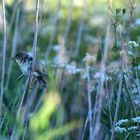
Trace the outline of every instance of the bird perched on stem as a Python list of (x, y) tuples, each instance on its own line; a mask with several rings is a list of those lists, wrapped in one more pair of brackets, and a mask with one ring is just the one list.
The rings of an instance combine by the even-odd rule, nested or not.
[(35, 64), (33, 70), (32, 69), (33, 57), (26, 53), (21, 52), (17, 53), (13, 59), (15, 59), (15, 60), (19, 66), (22, 72), (22, 75), (20, 77), (23, 75), (28, 76), (30, 76), (32, 70), (32, 75), (34, 80), (38, 82), (45, 88), (47, 88), (47, 83), (46, 79), (47, 75), (43, 66), (40, 62), (36, 61), (35, 60)]

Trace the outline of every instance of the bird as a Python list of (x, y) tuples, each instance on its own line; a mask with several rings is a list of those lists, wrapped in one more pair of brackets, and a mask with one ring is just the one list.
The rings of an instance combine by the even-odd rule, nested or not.
[(46, 74), (44, 66), (37, 60), (35, 60), (34, 68), (32, 69), (33, 61), (33, 57), (27, 53), (23, 52), (18, 52), (13, 59), (14, 59), (19, 66), (21, 70), (22, 74), (20, 77), (24, 75), (26, 76), (30, 76), (32, 70), (32, 74), (34, 80), (41, 84), (43, 88), (47, 88), (47, 82), (46, 80), (47, 74)]

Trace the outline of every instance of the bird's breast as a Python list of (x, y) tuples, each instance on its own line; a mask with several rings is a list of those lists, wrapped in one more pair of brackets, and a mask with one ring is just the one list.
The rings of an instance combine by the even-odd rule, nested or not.
[(25, 63), (26, 64), (22, 64), (21, 66), (21, 70), (24, 75), (29, 75), (30, 71), (30, 65)]

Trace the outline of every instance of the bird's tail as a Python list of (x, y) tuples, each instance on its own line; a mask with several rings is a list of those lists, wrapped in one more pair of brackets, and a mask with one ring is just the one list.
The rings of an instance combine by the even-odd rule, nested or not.
[(42, 87), (47, 89), (47, 81), (43, 78), (42, 77), (39, 81), (39, 82), (42, 86)]

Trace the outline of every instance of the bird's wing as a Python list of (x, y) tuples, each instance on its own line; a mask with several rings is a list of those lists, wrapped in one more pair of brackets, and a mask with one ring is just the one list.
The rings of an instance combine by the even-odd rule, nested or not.
[(39, 73), (39, 74), (43, 76), (47, 76), (47, 75), (44, 67), (41, 63), (37, 62), (35, 64), (35, 71)]

